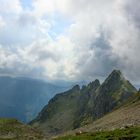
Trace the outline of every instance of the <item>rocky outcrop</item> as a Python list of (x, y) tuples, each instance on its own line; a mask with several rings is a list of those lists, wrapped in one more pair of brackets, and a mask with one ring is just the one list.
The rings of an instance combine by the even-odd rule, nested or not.
[(103, 116), (107, 113), (111, 111), (116, 107), (120, 105), (129, 98), (132, 94), (136, 92), (136, 90), (129, 81), (125, 79), (121, 72), (118, 70), (114, 70), (108, 77), (100, 86), (100, 84), (99, 80), (96, 80), (81, 88), (77, 85), (75, 86), (71, 89), (63, 93), (58, 94), (53, 98), (50, 101), (43, 109), (39, 114), (37, 118), (30, 123), (34, 126), (40, 127), (41, 129), (47, 133), (52, 134), (56, 134), (61, 133), (65, 131), (74, 129), (89, 123)]

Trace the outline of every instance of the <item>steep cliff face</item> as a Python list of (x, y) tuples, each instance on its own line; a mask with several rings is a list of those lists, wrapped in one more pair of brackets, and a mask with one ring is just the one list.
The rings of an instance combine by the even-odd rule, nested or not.
[(101, 117), (107, 113), (113, 110), (116, 106), (120, 105), (132, 95), (136, 90), (123, 76), (120, 71), (116, 70), (114, 70), (103, 83), (101, 86), (99, 80), (96, 80), (81, 88), (77, 85), (75, 86), (70, 90), (66, 92), (58, 94), (53, 98), (50, 100), (49, 104), (45, 106), (36, 119), (31, 122), (32, 125), (40, 127), (43, 130), (48, 133), (55, 134), (63, 132), (69, 130), (77, 128), (95, 120)]
[(50, 100), (48, 105), (43, 108), (43, 109), (35, 120), (32, 122), (33, 124), (38, 126), (42, 129), (50, 133), (57, 133), (68, 130), (73, 129), (73, 120), (75, 119), (75, 115), (78, 101), (80, 94), (80, 87), (77, 85), (72, 88), (72, 89), (68, 91), (57, 95), (52, 99)]
[(116, 106), (121, 104), (136, 91), (135, 87), (132, 86), (129, 81), (125, 79), (121, 72), (117, 70), (114, 70), (108, 77), (104, 82), (99, 88), (96, 92), (96, 95), (94, 100), (93, 113), (94, 118), (98, 118), (103, 116), (103, 115), (107, 113), (116, 107)]
[[(75, 127), (79, 127), (89, 123), (101, 117), (107, 113), (113, 110), (116, 106), (120, 105), (132, 95), (136, 90), (129, 81), (125, 79), (121, 72), (118, 70), (114, 70), (102, 84), (103, 85), (99, 85), (98, 79), (97, 81), (96, 79), (94, 84), (97, 85), (93, 87), (89, 90), (87, 90), (90, 84), (85, 88), (86, 90), (81, 90), (83, 93), (80, 99), (81, 104), (84, 103), (82, 107), (82, 105), (80, 105), (81, 109), (76, 112), (81, 112), (77, 114), (77, 118), (74, 124)], [(87, 97), (88, 94), (88, 99)], [(82, 99), (84, 100), (81, 100)]]
[[(81, 93), (78, 100), (76, 115), (73, 125), (75, 129), (76, 128), (82, 126), (89, 123), (90, 122), (91, 122), (93, 117), (92, 116), (92, 109), (91, 109), (93, 105), (93, 101), (95, 96), (96, 90), (100, 87), (100, 83), (99, 80), (96, 79), (96, 80), (90, 83), (86, 86), (83, 86), (81, 90), (80, 91)], [(89, 103), (90, 101), (90, 105), (89, 107)]]

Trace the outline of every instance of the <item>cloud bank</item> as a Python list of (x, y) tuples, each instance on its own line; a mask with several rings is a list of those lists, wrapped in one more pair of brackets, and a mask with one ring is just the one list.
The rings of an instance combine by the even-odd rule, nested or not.
[(70, 0), (36, 0), (32, 1), (22, 0), (0, 0), (1, 3), (0, 8), (0, 75), (27, 76), (38, 78), (42, 78), (53, 82), (54, 81), (64, 80), (69, 81), (89, 81), (98, 78), (103, 78), (114, 69), (120, 69), (131, 81), (140, 82), (140, 58), (139, 54), (140, 50), (140, 14), (139, 16), (140, 5), (138, 0), (94, 0), (76, 0), (78, 1)]

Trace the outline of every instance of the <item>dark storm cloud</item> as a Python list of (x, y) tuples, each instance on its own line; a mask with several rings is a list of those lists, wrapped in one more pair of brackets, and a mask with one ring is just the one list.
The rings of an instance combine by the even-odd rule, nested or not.
[(81, 58), (79, 63), (78, 64), (78, 68), (80, 68), (80, 72), (83, 73), (79, 76), (84, 75), (82, 76), (86, 79), (90, 78), (91, 79), (98, 77), (106, 77), (106, 74), (110, 72), (113, 69), (117, 67), (117, 59), (112, 56), (111, 47), (109, 43), (107, 38), (106, 38), (104, 33), (102, 31), (101, 34), (96, 40), (89, 48), (90, 48), (89, 53), (86, 54), (87, 57), (83, 57)]

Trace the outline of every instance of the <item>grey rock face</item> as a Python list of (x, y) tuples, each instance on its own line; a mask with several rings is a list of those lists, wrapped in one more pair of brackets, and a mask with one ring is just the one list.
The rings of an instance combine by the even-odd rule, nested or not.
[(63, 93), (57, 94), (54, 98), (50, 100), (49, 105), (45, 106), (36, 119), (31, 122), (32, 125), (40, 127), (43, 130), (48, 133), (52, 133), (54, 134), (63, 132), (69, 130), (74, 129), (89, 123), (101, 117), (112, 110), (119, 105), (120, 105), (130, 97), (136, 90), (129, 81), (127, 81), (119, 70), (114, 70), (108, 77), (100, 86), (100, 84), (99, 80), (96, 80), (81, 88), (77, 85), (75, 86), (71, 89)]

